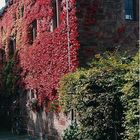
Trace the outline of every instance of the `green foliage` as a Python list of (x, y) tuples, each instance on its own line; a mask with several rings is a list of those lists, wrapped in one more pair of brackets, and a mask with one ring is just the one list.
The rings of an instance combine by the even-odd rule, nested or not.
[[(106, 54), (101, 57), (100, 55), (96, 56), (91, 64), (89, 69), (82, 69), (68, 75), (64, 76), (60, 83), (60, 91), (59, 89), (60, 97), (60, 102), (64, 112), (71, 111), (69, 110), (73, 109), (77, 110), (78, 120), (81, 129), (80, 130), (81, 140), (113, 140), (111, 139), (117, 140), (122, 138), (123, 128), (122, 122), (123, 120), (123, 114), (125, 119), (124, 125), (126, 122), (128, 112), (127, 114), (128, 103), (125, 107), (122, 98), (124, 96), (123, 91), (124, 87), (132, 82), (133, 80), (128, 81), (127, 78), (133, 77), (134, 79), (138, 76), (134, 72), (136, 67), (135, 62), (136, 61), (126, 57), (121, 57), (118, 55)], [(131, 77), (129, 73), (132, 73)], [(128, 98), (128, 102), (132, 102), (129, 100)], [(135, 94), (134, 92), (131, 93)], [(133, 71), (132, 69), (133, 66)]]
[(7, 63), (4, 68), (3, 76), (4, 84), (4, 94), (5, 92), (7, 96), (8, 96), (14, 92), (14, 82), (16, 78), (13, 73), (14, 62), (13, 59), (10, 59)]
[(122, 99), (124, 107), (124, 122), (123, 124), (125, 128), (124, 139), (125, 140), (138, 140), (139, 134), (138, 135), (139, 123), (138, 125), (139, 120), (138, 116), (139, 112), (138, 98), (139, 98), (139, 66), (138, 55), (136, 55), (136, 56), (130, 65), (130, 69), (128, 73), (125, 76), (125, 80), (127, 81), (122, 90), (124, 94), (122, 97)]
[(73, 123), (65, 130), (64, 131), (63, 140), (80, 140), (80, 130), (78, 124), (75, 122)]

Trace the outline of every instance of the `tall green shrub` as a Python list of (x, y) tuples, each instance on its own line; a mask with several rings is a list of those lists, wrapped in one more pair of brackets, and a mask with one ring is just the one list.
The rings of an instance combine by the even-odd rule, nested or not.
[(123, 123), (123, 118), (126, 118), (126, 108), (123, 103), (121, 99), (123, 95), (123, 89), (125, 84), (127, 84), (126, 73), (130, 73), (130, 66), (133, 62), (132, 60), (125, 57), (121, 57), (118, 55), (105, 54), (102, 58), (100, 55), (96, 57), (91, 64), (89, 69), (83, 69), (79, 70), (74, 73), (64, 76), (60, 83), (60, 102), (62, 106), (64, 111), (69, 111), (72, 109), (77, 110), (77, 118), (80, 126), (81, 136), (80, 140), (116, 140), (123, 139), (123, 133), (126, 128), (122, 125)]
[(124, 136), (124, 140), (138, 140), (139, 134), (138, 135), (139, 121), (139, 104), (138, 100), (139, 96), (139, 59), (138, 54), (137, 54), (132, 62), (129, 67), (129, 71), (125, 76), (125, 80), (127, 81), (122, 90), (123, 93), (122, 100), (124, 108), (124, 120), (123, 124), (125, 129)]

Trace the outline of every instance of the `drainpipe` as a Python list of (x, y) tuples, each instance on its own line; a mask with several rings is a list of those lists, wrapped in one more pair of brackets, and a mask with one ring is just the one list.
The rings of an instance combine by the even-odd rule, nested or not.
[[(67, 34), (68, 48), (68, 62), (69, 72), (72, 70), (70, 69), (71, 67), (71, 58), (70, 53), (71, 49), (70, 51), (71, 48), (70, 43), (70, 30), (69, 17), (69, 0), (66, 0), (66, 8), (67, 16), (66, 17), (67, 21), (66, 19), (67, 25)], [(73, 121), (76, 120), (76, 115), (75, 117), (74, 114), (74, 109), (72, 109), (71, 112), (71, 125)], [(73, 118), (74, 116), (75, 118)]]
[(66, 0), (66, 14), (67, 12), (66, 17), (67, 31), (67, 39), (68, 43), (67, 41), (68, 45), (67, 43), (68, 47), (68, 62), (69, 72), (70, 70), (71, 65), (70, 67), (71, 63), (70, 49), (70, 31), (69, 18), (69, 2), (68, 1), (70, 0)]

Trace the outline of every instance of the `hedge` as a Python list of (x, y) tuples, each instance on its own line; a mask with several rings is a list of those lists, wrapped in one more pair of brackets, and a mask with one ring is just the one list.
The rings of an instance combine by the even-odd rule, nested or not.
[[(65, 76), (61, 79), (59, 92), (60, 94), (60, 103), (64, 112), (68, 112), (72, 110), (72, 109), (76, 110), (77, 114), (77, 120), (79, 124), (79, 134), (77, 139), (82, 140), (110, 140), (114, 139), (115, 140), (123, 139), (126, 138), (127, 140), (130, 134), (131, 139), (135, 140), (137, 137), (137, 125), (138, 121), (135, 117), (137, 113), (138, 109), (138, 104), (135, 102), (134, 108), (130, 108), (132, 100), (136, 100), (138, 98), (136, 82), (134, 79), (138, 76), (137, 69), (138, 60), (118, 55), (111, 54), (107, 54), (107, 53), (102, 56), (96, 54), (95, 58), (90, 65), (89, 68), (80, 69), (73, 73), (69, 74)], [(130, 89), (128, 94), (124, 94), (126, 91), (126, 85), (130, 85), (132, 82), (134, 86)], [(134, 115), (131, 119), (129, 116), (132, 110), (135, 110)], [(135, 120), (133, 124), (132, 123), (133, 118)], [(68, 136), (65, 140), (69, 140)], [(66, 132), (63, 136), (65, 137)], [(134, 96), (129, 95), (133, 94)], [(132, 127), (131, 129), (130, 124)], [(133, 77), (133, 79), (130, 78)], [(131, 98), (128, 97), (131, 96)]]

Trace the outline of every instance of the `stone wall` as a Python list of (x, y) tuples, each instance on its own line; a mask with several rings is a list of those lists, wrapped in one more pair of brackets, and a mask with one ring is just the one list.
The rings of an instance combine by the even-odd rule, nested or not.
[(84, 1), (86, 0), (77, 0), (77, 11), (78, 23), (79, 29), (78, 27), (79, 35), (79, 41), (81, 45), (80, 48), (80, 53), (79, 53), (81, 65), (84, 66), (86, 62), (96, 54), (98, 53), (102, 53), (106, 51), (110, 51), (113, 52), (119, 50), (117, 51), (123, 52), (123, 53), (128, 50), (129, 54), (134, 54), (138, 49), (136, 46), (138, 39), (138, 0), (137, 1), (136, 7), (137, 13), (137, 21), (129, 21), (125, 20), (125, 13), (124, 9), (125, 5), (124, 4), (124, 0), (90, 0)]
[(62, 140), (62, 136), (64, 129), (66, 129), (70, 123), (71, 122), (69, 118), (63, 114), (61, 113), (58, 114), (56, 113), (51, 112), (47, 113), (45, 111), (39, 112), (30, 111), (29, 115), (30, 117), (28, 124), (28, 132), (30, 136), (34, 135), (35, 137), (39, 137), (43, 136), (49, 140)]
[[(30, 104), (33, 100), (37, 99), (36, 95), (34, 94), (35, 95), (33, 99), (31, 96), (32, 92), (30, 91), (28, 91), (26, 95), (26, 100), (23, 101), (26, 102), (26, 105), (23, 105), (27, 107), (27, 117), (28, 115), (27, 124), (27, 130), (28, 134), (32, 137), (38, 138), (39, 137), (44, 137), (48, 140), (62, 140), (62, 136), (63, 132), (68, 126), (71, 122), (71, 120), (70, 115), (67, 115), (61, 112), (62, 113), (52, 112), (46, 112), (46, 108), (44, 104), (43, 106), (37, 109), (33, 109)], [(22, 104), (21, 106), (23, 107)]]

